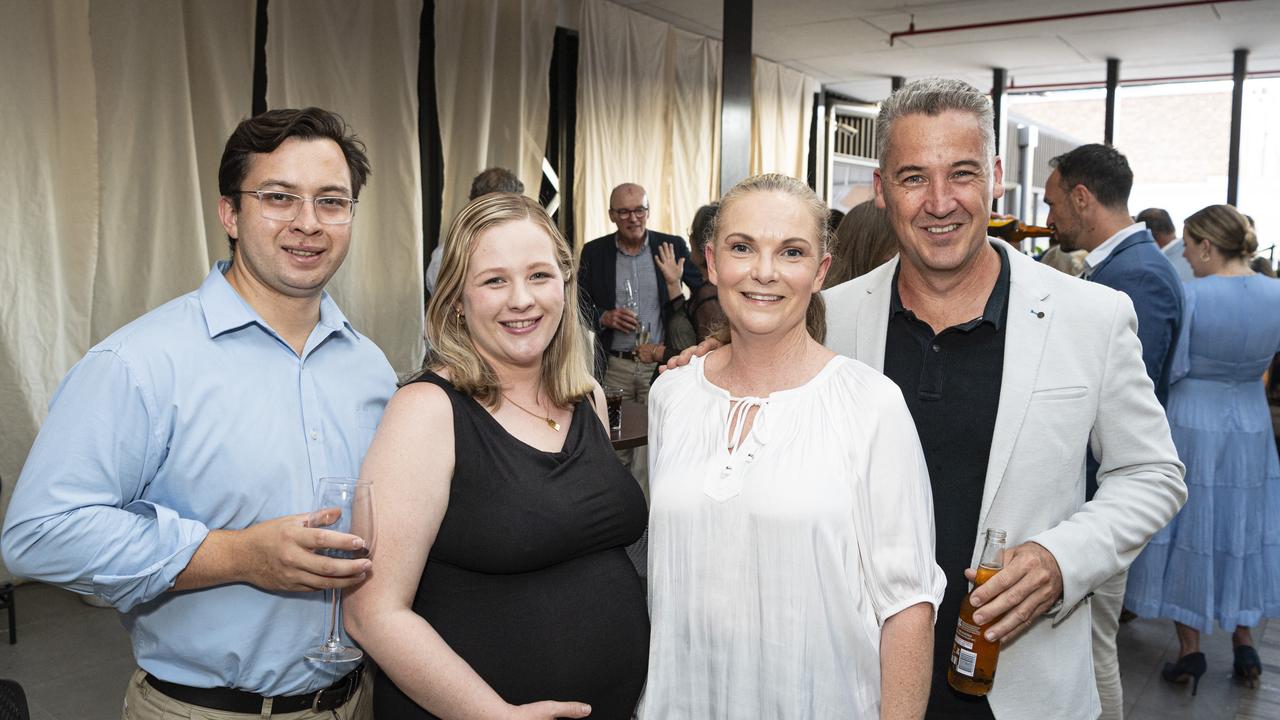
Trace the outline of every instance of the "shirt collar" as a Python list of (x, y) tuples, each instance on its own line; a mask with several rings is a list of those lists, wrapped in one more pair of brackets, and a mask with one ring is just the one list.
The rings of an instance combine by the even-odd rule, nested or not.
[[(997, 330), (1001, 329), (1005, 320), (1007, 302), (1010, 286), (1010, 268), (1006, 250), (1001, 242), (990, 242), (991, 246), (996, 250), (1000, 259), (1000, 271), (985, 305), (982, 315), (957, 327), (962, 330), (969, 330), (983, 323), (989, 324)], [(901, 262), (895, 269), (891, 284), (890, 315), (905, 314), (913, 318), (914, 314), (902, 304), (898, 288), (898, 277), (901, 267)]]
[(1146, 223), (1141, 221), (1123, 228), (1087, 254), (1085, 260), (1086, 274), (1104, 262), (1120, 243), (1129, 236), (1135, 233), (1146, 229)]
[[(230, 261), (222, 260), (216, 262), (197, 292), (210, 337), (214, 338), (224, 333), (255, 323), (266, 329), (274, 331), (226, 280), (225, 275), (230, 266)], [(321, 298), (319, 327), (332, 332), (347, 331), (354, 339), (359, 337), (343, 313), (325, 290)]]
[(650, 231), (646, 230), (643, 244), (640, 252), (634, 255), (625, 252), (618, 241), (617, 232), (613, 234), (616, 252), (621, 255), (624, 255), (628, 257), (637, 257), (644, 254), (644, 248), (650, 244)]

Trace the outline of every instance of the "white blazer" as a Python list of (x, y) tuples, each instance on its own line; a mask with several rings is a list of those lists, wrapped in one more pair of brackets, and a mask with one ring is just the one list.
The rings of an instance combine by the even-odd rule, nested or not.
[[(1171, 520), (1187, 498), (1182, 467), (1172, 442), (1168, 422), (1143, 365), (1133, 304), (1124, 293), (1067, 276), (1005, 246), (1011, 268), (1002, 383), (972, 562), (977, 565), (984, 527), (1007, 529), (1009, 546), (1032, 540), (1049, 549), (1061, 568), (1064, 594), (1060, 608), (1036, 620), (1024, 634), (1003, 646), (990, 703), (996, 718), (1094, 719), (1101, 713), (1092, 666), (1090, 612), (1074, 612), (1098, 584), (1129, 566), (1151, 536)], [(825, 291), (829, 348), (883, 371), (891, 285), (898, 263), (897, 257), (869, 273)], [(1085, 503), (1086, 445), (1100, 461), (1099, 488), (1092, 501)], [(938, 627), (935, 632), (952, 633), (955, 629)]]

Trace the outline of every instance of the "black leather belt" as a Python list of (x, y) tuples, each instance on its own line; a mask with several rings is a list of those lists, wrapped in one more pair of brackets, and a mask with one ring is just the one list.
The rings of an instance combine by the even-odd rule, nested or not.
[(628, 351), (608, 350), (607, 353), (610, 356), (634, 361), (638, 359), (634, 351)]
[[(230, 688), (197, 688), (163, 681), (147, 673), (146, 682), (161, 693), (180, 702), (220, 711), (256, 715), (261, 713), (263, 704), (269, 698), (249, 692)], [(277, 696), (272, 699), (272, 713), (291, 713), (306, 710), (323, 711), (341, 708), (359, 690), (363, 669), (362, 665), (328, 687), (309, 694), (290, 696)]]

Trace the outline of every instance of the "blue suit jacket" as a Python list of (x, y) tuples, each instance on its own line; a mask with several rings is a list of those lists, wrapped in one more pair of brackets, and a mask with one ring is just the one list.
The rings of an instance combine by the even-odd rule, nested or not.
[[(1137, 330), (1147, 374), (1154, 386), (1155, 395), (1162, 406), (1167, 406), (1172, 362), (1183, 317), (1184, 297), (1182, 283), (1172, 265), (1155, 242), (1150, 232), (1144, 229), (1127, 236), (1090, 275), (1088, 279), (1125, 293), (1132, 301), (1138, 320)], [(1092, 498), (1097, 487), (1096, 478), (1098, 464), (1090, 451), (1087, 463), (1087, 497)]]
[(1132, 300), (1138, 319), (1138, 332), (1147, 372), (1153, 383), (1156, 395), (1162, 405), (1167, 405), (1172, 360), (1183, 316), (1184, 296), (1182, 284), (1175, 270), (1156, 244), (1150, 232), (1145, 229), (1127, 236), (1090, 275), (1089, 279), (1125, 293)]

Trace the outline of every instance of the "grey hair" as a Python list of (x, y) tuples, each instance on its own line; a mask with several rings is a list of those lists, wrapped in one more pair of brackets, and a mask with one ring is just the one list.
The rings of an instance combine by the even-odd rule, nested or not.
[(899, 118), (914, 114), (937, 116), (947, 111), (969, 112), (977, 116), (981, 128), (989, 163), (995, 156), (994, 112), (989, 97), (968, 82), (944, 78), (933, 77), (913, 81), (904, 85), (881, 104), (875, 125), (877, 156), (882, 167), (887, 154), (892, 125)]

